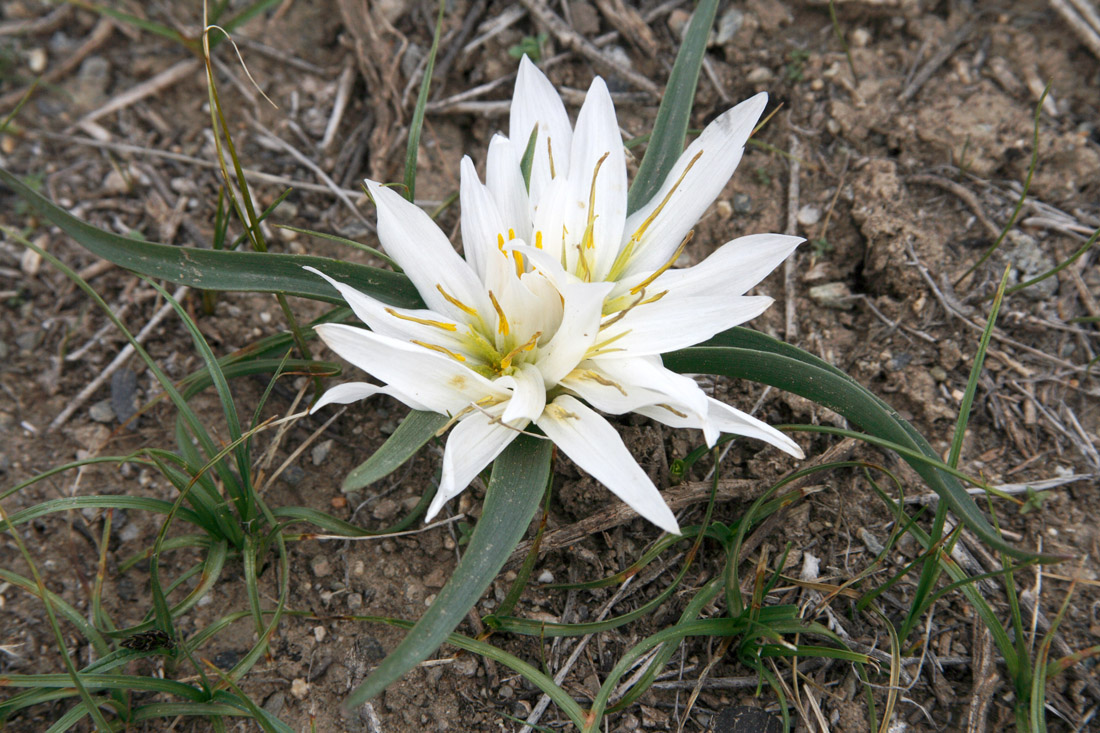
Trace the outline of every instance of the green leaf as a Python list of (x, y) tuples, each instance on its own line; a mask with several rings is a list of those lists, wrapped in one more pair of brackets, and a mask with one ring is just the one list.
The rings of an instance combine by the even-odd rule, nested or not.
[(344, 703), (347, 708), (354, 709), (379, 693), (436, 650), (474, 605), (499, 571), (527, 529), (539, 505), (550, 474), (552, 442), (520, 434), (495, 461), (482, 513), (466, 551), (450, 579), (412, 630), (398, 646), (360, 686), (355, 689)]
[(64, 231), (91, 252), (118, 265), (144, 275), (206, 290), (272, 292), (343, 304), (343, 298), (321, 278), (301, 268), (309, 265), (386, 303), (401, 307), (421, 307), (422, 303), (415, 289), (404, 275), (366, 266), (323, 257), (256, 252), (222, 251), (164, 245), (125, 237), (102, 230), (76, 218), (27, 186), (5, 169), (0, 168), (0, 179), (40, 214)]
[(442, 32), (443, 21), (446, 4), (445, 0), (440, 0), (433, 37), (413, 116), (410, 122), (407, 145), (404, 176), (404, 182), (406, 190), (406, 196), (409, 201), (414, 200), (417, 161), (419, 149), (419, 142), (424, 120), (429, 91)]
[[(884, 403), (849, 377), (818, 359), (794, 347), (744, 329), (735, 329), (718, 336), (709, 343), (753, 343), (749, 348), (725, 346), (700, 346), (666, 354), (663, 358), (666, 366), (678, 372), (718, 374), (760, 382), (800, 395), (837, 412), (873, 435), (915, 449), (939, 462), (939, 457), (915, 429)], [(902, 456), (965, 524), (990, 546), (1019, 558), (1033, 558), (1034, 554), (1011, 546), (1002, 539), (956, 479), (913, 458)]]
[(410, 458), (448, 422), (448, 417), (437, 413), (413, 410), (378, 450), (373, 453), (367, 460), (351, 471), (345, 479), (341, 487), (344, 492), (357, 491), (388, 475), (406, 462)]
[(718, 4), (717, 0), (702, 0), (695, 9), (675, 62), (655, 120), (648, 147), (628, 194), (628, 213), (634, 212), (654, 196), (682, 153), (699, 74), (705, 52), (707, 38), (713, 24)]

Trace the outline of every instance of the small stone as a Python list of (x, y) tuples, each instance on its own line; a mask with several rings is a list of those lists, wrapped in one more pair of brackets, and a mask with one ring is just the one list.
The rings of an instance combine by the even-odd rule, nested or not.
[(124, 175), (116, 168), (112, 168), (103, 179), (101, 187), (104, 192), (113, 195), (120, 195), (130, 192), (130, 183)]
[(692, 15), (687, 11), (679, 8), (669, 13), (666, 23), (669, 29), (676, 38), (682, 39), (684, 33), (687, 25)]
[(273, 717), (277, 717), (283, 710), (285, 706), (285, 694), (281, 691), (276, 691), (264, 702), (263, 709)]
[(749, 71), (744, 80), (750, 84), (759, 84), (771, 81), (775, 77), (772, 71), (766, 67), (758, 66)]
[(89, 416), (93, 421), (106, 424), (111, 423), (115, 420), (116, 416), (110, 399), (104, 399), (93, 404), (89, 409)]
[(537, 578), (537, 581), (542, 584), (549, 584), (554, 582), (554, 576), (552, 572), (548, 570), (543, 570)]
[(362, 607), (363, 603), (363, 596), (359, 593), (353, 592), (346, 595), (345, 602), (349, 610), (356, 610)]
[(858, 48), (863, 48), (869, 45), (872, 37), (870, 32), (866, 29), (861, 27), (854, 30), (850, 36), (851, 46)]
[(729, 219), (733, 212), (733, 208), (729, 200), (721, 199), (715, 202), (715, 210), (719, 217), (723, 219)]
[(291, 465), (281, 474), (281, 478), (288, 486), (295, 487), (301, 483), (305, 476), (305, 471), (300, 467), (296, 465)]
[(292, 696), (299, 700), (303, 699), (308, 695), (309, 689), (309, 684), (304, 678), (296, 678), (292, 681), (290, 691)]
[(850, 310), (854, 304), (850, 290), (846, 284), (839, 282), (833, 282), (811, 287), (808, 292), (810, 298), (819, 306), (842, 310)]
[(459, 676), (472, 677), (476, 675), (478, 668), (478, 658), (469, 654), (465, 654), (455, 660), (453, 668)]
[(498, 694), (501, 699), (506, 700), (511, 699), (514, 695), (514, 689), (509, 685), (505, 684), (500, 687), (498, 691)]
[(20, 259), (20, 267), (24, 274), (28, 276), (33, 277), (37, 274), (40, 268), (42, 260), (42, 256), (37, 252), (28, 248), (23, 250)]
[(342, 495), (338, 495), (333, 497), (330, 501), (331, 506), (336, 509), (342, 509), (347, 507), (348, 501), (346, 497)]
[(797, 214), (797, 221), (800, 226), (807, 227), (814, 225), (820, 220), (821, 214), (821, 210), (813, 206), (807, 205), (800, 208)]
[(936, 365), (929, 370), (930, 374), (936, 382), (942, 382), (946, 381), (948, 375), (946, 370), (942, 366)]
[(137, 375), (131, 369), (120, 369), (111, 376), (111, 396), (110, 400), (111, 406), (120, 423), (124, 423), (130, 420), (137, 412), (136, 398), (137, 382)]
[(741, 215), (745, 215), (752, 212), (752, 200), (749, 195), (742, 193), (736, 193), (732, 199), (732, 205), (734, 213)]
[(716, 40), (717, 45), (723, 45), (731, 41), (744, 24), (744, 13), (736, 8), (731, 7), (725, 11), (719, 19)]
[(332, 567), (330, 561), (325, 557), (317, 554), (310, 562), (310, 566), (313, 573), (316, 577), (325, 577), (332, 573)]
[(398, 503), (390, 497), (385, 497), (378, 501), (372, 512), (373, 517), (381, 521), (387, 521), (395, 516), (399, 507)]
[(326, 638), (327, 632), (324, 626), (317, 626), (313, 628), (313, 635), (317, 643), (321, 643)]
[(12, 154), (17, 149), (17, 142), (14, 136), (8, 135), (0, 136), (0, 152), (6, 155)]
[(41, 74), (46, 68), (48, 59), (46, 49), (40, 47), (36, 47), (29, 50), (27, 54), (27, 65), (30, 71), (35, 74)]
[(597, 35), (600, 29), (600, 20), (598, 11), (591, 3), (580, 0), (575, 0), (569, 3), (569, 8), (574, 30), (583, 36), (589, 37)]
[(311, 451), (311, 459), (314, 465), (321, 465), (328, 455), (332, 448), (334, 443), (334, 439), (328, 439), (313, 447)]
[(128, 542), (136, 540), (141, 536), (141, 527), (136, 523), (129, 523), (119, 531), (117, 536), (121, 542)]
[(832, 135), (838, 135), (841, 131), (841, 126), (839, 122), (835, 119), (830, 117), (825, 123), (826, 130)]

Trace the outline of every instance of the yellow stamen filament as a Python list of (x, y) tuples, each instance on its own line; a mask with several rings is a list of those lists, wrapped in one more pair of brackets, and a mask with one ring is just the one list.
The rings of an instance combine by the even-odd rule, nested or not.
[(530, 352), (537, 344), (538, 340), (541, 336), (543, 332), (539, 331), (534, 334), (528, 342), (514, 349), (501, 359), (500, 366), (501, 370), (509, 369), (514, 358), (521, 352)]
[(439, 437), (446, 433), (450, 428), (453, 425), (466, 415), (476, 410), (481, 410), (486, 406), (491, 406), (502, 401), (492, 395), (488, 395), (468, 405), (450, 418), (447, 423), (443, 426), (435, 433), (435, 437)]
[(443, 296), (447, 301), (464, 312), (474, 317), (479, 317), (479, 316), (476, 310), (468, 306), (456, 298), (445, 291), (441, 285), (437, 284), (436, 288)]
[(634, 248), (641, 239), (648, 228), (661, 212), (671, 199), (690, 170), (703, 154), (701, 149), (689, 162), (682, 173), (657, 207), (642, 223), (632, 235), (626, 245), (617, 257), (611, 268), (611, 274), (608, 279), (615, 279), (627, 265), (634, 253)]
[(687, 419), (688, 415), (674, 408), (669, 405), (663, 403), (659, 403), (655, 406), (663, 408), (682, 418)]
[(543, 249), (543, 237), (541, 229), (540, 231), (536, 231), (535, 236), (535, 245), (536, 249), (541, 250)]
[[(622, 332), (589, 348), (586, 357), (591, 357), (597, 355), (606, 351), (605, 347), (622, 338), (632, 331), (632, 329), (627, 329)], [(614, 349), (616, 352), (622, 349)]]
[(659, 300), (668, 294), (669, 290), (664, 290), (657, 294), (638, 303), (638, 305), (643, 305), (653, 303)]
[(498, 249), (503, 252), (504, 250), (505, 239), (502, 233), (498, 233), (497, 238)]
[(547, 140), (547, 150), (548, 154), (549, 164), (551, 179), (555, 179), (556, 175), (552, 151), (552, 147), (551, 140), (548, 135)]
[(578, 377), (594, 381), (604, 386), (615, 387), (623, 396), (627, 396), (626, 390), (619, 384), (601, 375), (593, 370), (583, 370), (578, 373)]
[(694, 236), (694, 229), (689, 231), (669, 260), (643, 281), (631, 289), (630, 293), (634, 294), (645, 289), (649, 285), (672, 266), (682, 254), (686, 246)]
[(505, 336), (509, 334), (509, 324), (503, 311), (493, 292), (489, 290), (489, 296), (498, 316), (498, 333)]
[(583, 267), (584, 273), (583, 281), (590, 282), (592, 273), (585, 254), (585, 246), (582, 244), (577, 245), (578, 255), (578, 262)]
[(430, 320), (402, 314), (398, 313), (394, 309), (386, 307), (386, 312), (396, 318), (424, 325), (435, 327), (447, 331), (453, 332), (457, 330), (457, 326), (454, 324)]
[(602, 330), (614, 324), (620, 320), (635, 307), (641, 304), (645, 296), (644, 290), (636, 299), (625, 308), (621, 310), (608, 320), (604, 321), (600, 324), (599, 329)]
[(515, 232), (513, 228), (509, 228), (508, 231), (508, 240), (510, 241), (516, 238), (516, 236)]
[(523, 255), (518, 250), (513, 250), (512, 252), (514, 260), (517, 277), (521, 277), (525, 271), (525, 267)]
[(437, 352), (442, 353), (460, 362), (466, 362), (466, 357), (461, 354), (452, 351), (442, 346), (418, 340), (411, 340), (412, 343)]

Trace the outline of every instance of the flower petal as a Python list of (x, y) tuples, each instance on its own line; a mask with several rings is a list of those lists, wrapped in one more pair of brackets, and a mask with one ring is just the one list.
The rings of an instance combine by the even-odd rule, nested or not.
[(690, 411), (702, 417), (707, 411), (706, 395), (693, 380), (664, 368), (659, 356), (632, 358), (608, 359), (597, 358), (584, 361), (561, 381), (562, 386), (567, 387), (602, 412), (616, 414), (634, 411), (641, 407), (667, 403), (678, 405), (682, 411)]
[(597, 341), (608, 345), (598, 353), (603, 358), (618, 358), (658, 354), (698, 344), (714, 335), (754, 318), (770, 306), (774, 299), (766, 296), (738, 296), (676, 297), (671, 294), (659, 300), (635, 307), (617, 322), (603, 331)]
[(499, 416), (502, 407), (498, 406), (485, 412), (475, 412), (462, 419), (449, 433), (445, 448), (439, 488), (425, 515), (425, 521), (429, 521), (435, 516), (445, 503), (465, 489), (476, 476), (507, 447), (519, 433), (516, 429), (500, 424)]
[(486, 185), (506, 226), (514, 230), (515, 236), (528, 242), (532, 241), (531, 214), (531, 205), (520, 167), (520, 153), (509, 138), (499, 134), (494, 136), (490, 142), (486, 164)]
[(569, 168), (569, 154), (572, 142), (572, 130), (564, 104), (551, 83), (529, 58), (524, 56), (520, 62), (517, 80), (510, 109), (509, 136), (518, 152), (526, 149), (532, 130), (539, 125), (531, 170), (530, 187), (531, 201), (537, 202), (553, 177), (567, 175)]
[(657, 489), (629, 452), (617, 432), (605, 419), (573, 397), (562, 395), (549, 405), (536, 423), (572, 461), (608, 488), (643, 517), (668, 532), (679, 535), (678, 523)]
[[(803, 451), (790, 437), (766, 423), (713, 398), (708, 398), (708, 410), (706, 419), (712, 429), (722, 433), (740, 435), (761, 440), (770, 444), (799, 459), (805, 458)], [(675, 428), (694, 428), (707, 430), (708, 426), (704, 424), (695, 416), (682, 417), (663, 407), (644, 407), (634, 411)], [(717, 437), (707, 437), (707, 445), (713, 445)]]
[(387, 253), (400, 265), (430, 309), (439, 313), (448, 314), (461, 321), (469, 315), (446, 299), (438, 288), (442, 288), (452, 297), (482, 314), (486, 313), (491, 307), (477, 274), (455, 250), (444, 234), (425, 212), (393, 191), (367, 179), (366, 184), (378, 210), (378, 236)]
[(469, 156), (464, 156), (461, 162), (460, 199), (461, 215), (460, 219), (464, 252), (467, 261), (483, 282), (485, 281), (486, 259), (491, 252), (498, 249), (498, 237), (503, 237), (506, 228), (495, 202), (488, 190), (481, 182), (472, 161)]
[(547, 388), (554, 386), (580, 363), (589, 349), (600, 335), (599, 325), (602, 315), (602, 304), (613, 283), (574, 283), (563, 285), (560, 291), (563, 304), (562, 321), (552, 339), (540, 349), (538, 365)]
[(498, 386), (510, 389), (512, 394), (501, 418), (504, 423), (514, 425), (517, 420), (522, 421), (524, 425), (538, 417), (542, 412), (546, 403), (546, 392), (541, 373), (538, 368), (531, 364), (522, 364), (513, 375), (499, 378), (494, 382)]
[(653, 198), (628, 218), (623, 235), (624, 247), (632, 236), (637, 240), (624, 273), (652, 272), (669, 260), (684, 237), (723, 189), (740, 161), (747, 141), (767, 102), (767, 93), (760, 93), (734, 107), (711, 122), (678, 159), (671, 172)]
[(330, 404), (347, 404), (364, 399), (384, 391), (384, 387), (364, 382), (351, 382), (330, 386), (310, 409), (310, 414), (314, 414), (322, 408)]
[(452, 358), (413, 344), (344, 324), (323, 324), (315, 327), (319, 337), (337, 354), (387, 385), (397, 399), (408, 396), (418, 404), (407, 403), (412, 408), (454, 415), (471, 404), (486, 397), (507, 400), (509, 393)]
[(804, 239), (800, 237), (777, 234), (763, 233), (741, 237), (725, 244), (700, 263), (692, 267), (668, 270), (658, 277), (647, 289), (652, 293), (667, 290), (671, 292), (689, 292), (695, 296), (723, 294), (727, 296), (744, 294), (762, 280), (787, 258)]
[[(577, 218), (571, 228), (573, 243), (580, 243), (590, 220), (593, 229), (586, 258), (591, 280), (604, 280), (619, 250), (626, 216), (627, 194), (626, 164), (621, 136), (612, 99), (602, 78), (596, 77), (591, 84), (577, 118), (571, 149), (569, 177), (571, 189), (576, 199), (568, 208)], [(589, 212), (590, 197), (593, 211)]]

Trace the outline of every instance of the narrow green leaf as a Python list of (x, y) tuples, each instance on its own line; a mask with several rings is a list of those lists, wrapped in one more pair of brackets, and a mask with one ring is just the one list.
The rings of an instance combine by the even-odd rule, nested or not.
[(706, 41), (713, 24), (718, 4), (718, 0), (701, 0), (693, 13), (660, 104), (646, 152), (628, 194), (628, 213), (632, 213), (652, 198), (656, 193), (683, 151), (698, 78), (706, 47)]
[(524, 152), (520, 162), (521, 173), (525, 186), (529, 191), (531, 171), (533, 164), (534, 153), (538, 135), (538, 125), (537, 121), (532, 130)]
[(344, 492), (357, 491), (387, 476), (408, 460), (447, 423), (448, 417), (437, 413), (413, 410), (377, 451), (347, 475), (341, 487)]
[[(678, 372), (718, 374), (760, 382), (803, 396), (835, 411), (873, 435), (914, 449), (939, 459), (925, 441), (914, 439), (915, 430), (895, 412), (849, 378), (840, 376), (831, 368), (823, 368), (814, 364), (816, 357), (800, 358), (754, 349), (704, 346), (690, 348), (664, 355), (665, 366)], [(1032, 558), (1033, 554), (1007, 544), (990, 524), (973, 500), (956, 480), (918, 461), (902, 456), (972, 531), (990, 546), (1018, 558)], [(799, 350), (787, 345), (786, 350)]]
[(438, 11), (433, 37), (413, 116), (410, 122), (407, 145), (404, 175), (404, 182), (406, 190), (406, 198), (410, 201), (414, 200), (416, 173), (419, 144), (434, 67), (441, 37), (446, 0), (439, 0)]
[(120, 266), (150, 277), (207, 290), (273, 292), (344, 304), (338, 293), (322, 279), (301, 269), (309, 265), (388, 304), (403, 307), (423, 307), (415, 289), (405, 276), (371, 267), (323, 257), (256, 252), (222, 251), (164, 245), (120, 236), (100, 229), (76, 218), (27, 186), (5, 169), (0, 168), (0, 180), (26, 201), (34, 210), (64, 231), (91, 252)]
[(476, 526), (467, 549), (450, 579), (412, 630), (398, 646), (360, 686), (355, 689), (344, 703), (347, 708), (353, 709), (375, 696), (436, 650), (474, 605), (499, 571), (527, 529), (540, 503), (550, 472), (552, 442), (520, 434), (495, 461), (481, 517)]

